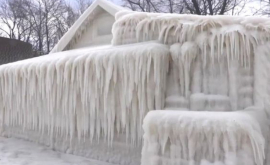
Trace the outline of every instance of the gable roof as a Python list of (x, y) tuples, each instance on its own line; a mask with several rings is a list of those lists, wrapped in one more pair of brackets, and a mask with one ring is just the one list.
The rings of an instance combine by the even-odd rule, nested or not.
[(81, 30), (80, 26), (81, 27), (86, 20), (87, 22), (89, 17), (97, 7), (100, 7), (106, 11), (113, 16), (119, 11), (122, 10), (126, 10), (126, 9), (120, 6), (113, 4), (113, 3), (106, 0), (95, 0), (88, 8), (71, 27), (63, 36), (54, 47), (51, 51), (50, 53), (54, 53), (56, 52), (63, 51), (68, 44), (69, 44), (73, 37), (75, 37), (76, 33)]

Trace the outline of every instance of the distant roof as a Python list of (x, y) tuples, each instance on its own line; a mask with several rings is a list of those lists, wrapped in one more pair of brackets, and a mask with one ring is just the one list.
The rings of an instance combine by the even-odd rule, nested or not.
[(32, 45), (26, 42), (21, 41), (14, 39), (0, 37), (0, 65), (13, 62), (16, 61), (34, 57), (34, 54), (32, 50)]
[(65, 48), (76, 34), (82, 28), (80, 28), (83, 23), (84, 23), (97, 7), (100, 7), (106, 11), (110, 14), (114, 16), (119, 11), (123, 10), (127, 10), (127, 9), (120, 6), (116, 5), (113, 3), (106, 0), (95, 0), (89, 7), (79, 18), (71, 27), (63, 36), (54, 47), (51, 51), (50, 53), (59, 52), (59, 51), (63, 51)]

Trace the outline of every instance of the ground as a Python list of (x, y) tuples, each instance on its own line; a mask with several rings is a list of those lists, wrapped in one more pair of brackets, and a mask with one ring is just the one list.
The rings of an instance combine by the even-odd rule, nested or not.
[(13, 138), (8, 138), (0, 137), (0, 164), (3, 165), (111, 165), (113, 164), (106, 163), (77, 156), (66, 154), (61, 153), (56, 151), (54, 151), (49, 148), (35, 143), (22, 140)]

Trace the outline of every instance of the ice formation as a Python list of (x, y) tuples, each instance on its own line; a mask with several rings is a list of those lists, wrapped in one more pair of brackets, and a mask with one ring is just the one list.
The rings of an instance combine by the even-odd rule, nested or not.
[[(145, 132), (144, 139), (144, 147), (142, 153), (142, 164), (223, 164), (258, 164), (267, 164), (269, 160), (269, 121), (268, 117), (269, 111), (269, 78), (268, 74), (269, 66), (269, 19), (253, 17), (209, 16), (200, 16), (130, 12), (118, 12), (116, 21), (113, 27), (113, 45), (120, 45), (155, 40), (170, 46), (171, 61), (169, 67), (165, 104), (165, 110), (186, 110), (181, 112), (163, 111), (152, 111), (145, 120), (144, 128)], [(228, 143), (222, 146), (214, 145), (204, 146), (223, 130), (232, 130), (232, 135), (229, 135), (229, 142), (225, 140), (228, 136), (223, 132), (221, 136), (216, 139), (221, 144)], [(236, 137), (256, 136), (255, 140), (246, 141), (230, 139)], [(253, 113), (249, 113), (249, 117), (243, 112), (239, 112), (254, 106)], [(195, 111), (238, 111), (234, 112), (189, 112), (190, 110)], [(192, 146), (196, 140), (201, 140), (200, 145)], [(236, 119), (236, 123), (230, 123), (232, 119)], [(213, 154), (209, 153), (212, 149), (216, 149)], [(264, 160), (264, 151), (268, 156)], [(236, 147), (243, 144), (242, 148)], [(204, 136), (200, 134), (210, 134)], [(217, 157), (216, 152), (219, 152)]]
[(5, 130), (11, 127), (20, 127), (24, 130), (30, 130), (39, 132), (41, 134), (48, 134), (52, 137), (57, 138), (69, 138), (71, 141), (75, 136), (80, 140), (86, 138), (91, 141), (95, 138), (105, 137), (106, 141), (111, 143), (115, 133), (119, 134), (125, 132), (127, 140), (135, 144), (141, 140), (142, 134), (141, 126), (144, 117), (149, 110), (164, 108), (164, 102), (166, 82), (166, 74), (168, 70), (169, 50), (165, 45), (151, 43), (102, 49), (89, 50), (88, 49), (65, 52), (55, 54), (8, 64), (0, 66), (0, 74), (1, 86), (0, 90), (1, 120)]
[[(142, 156), (142, 164), (158, 164), (231, 165), (267, 165), (270, 161), (269, 131), (270, 93), (268, 85), (270, 81), (269, 71), (270, 67), (269, 47), (270, 31), (270, 22), (267, 18), (247, 17), (215, 16), (198, 16), (188, 15), (144, 13), (126, 11), (118, 13), (112, 31), (113, 35), (112, 46), (108, 48), (84, 49), (51, 54), (47, 56), (27, 60), (0, 66), (0, 104), (1, 122), (3, 131), (13, 136), (19, 131), (10, 131), (13, 127), (22, 129), (19, 134), (31, 131), (42, 137), (50, 136), (50, 141), (68, 139), (73, 147), (86, 142), (94, 143), (103, 140), (109, 145), (108, 149), (96, 154), (111, 157), (108, 152), (109, 148), (115, 145), (115, 139), (122, 135), (126, 138), (116, 142), (121, 146), (130, 145), (140, 147), (143, 131), (141, 125), (146, 114), (150, 111), (145, 120), (144, 125), (145, 132)], [(123, 161), (117, 158), (116, 164), (138, 164), (135, 159), (130, 161)], [(38, 137), (33, 139), (39, 141)]]
[(176, 111), (159, 111), (150, 111), (145, 118), (143, 126), (145, 132), (144, 137), (144, 145), (142, 151), (142, 160), (141, 165), (172, 165), (177, 164), (186, 165), (191, 164), (206, 165), (210, 165), (213, 163), (216, 165), (263, 165), (265, 156), (264, 149), (265, 142), (261, 132), (260, 126), (257, 121), (244, 111), (228, 112), (216, 112)]
[[(214, 53), (219, 54), (228, 51), (230, 56), (234, 56), (238, 57), (239, 54), (243, 53), (247, 56), (251, 53), (252, 45), (256, 43), (263, 43), (264, 41), (269, 39), (269, 26), (270, 22), (268, 18), (254, 17), (218, 16), (209, 16), (187, 15), (156, 13), (146, 13), (126, 11), (119, 11), (116, 16), (116, 22), (114, 23), (112, 31), (114, 36), (112, 42), (113, 45), (117, 45), (148, 41), (151, 40), (158, 40), (166, 44), (179, 43), (184, 44), (182, 43), (189, 41), (196, 42), (201, 46), (205, 46), (210, 45), (211, 55)], [(227, 44), (226, 50), (222, 45), (223, 44)], [(233, 48), (237, 48), (237, 50), (232, 51)], [(243, 56), (240, 60), (244, 60)]]

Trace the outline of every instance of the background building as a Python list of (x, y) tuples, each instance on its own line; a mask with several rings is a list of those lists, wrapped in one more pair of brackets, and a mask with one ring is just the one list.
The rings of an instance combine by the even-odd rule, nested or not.
[(3, 64), (12, 62), (29, 58), (33, 57), (34, 53), (33, 53), (31, 44), (17, 40), (13, 39), (6, 38), (0, 37), (0, 64)]

